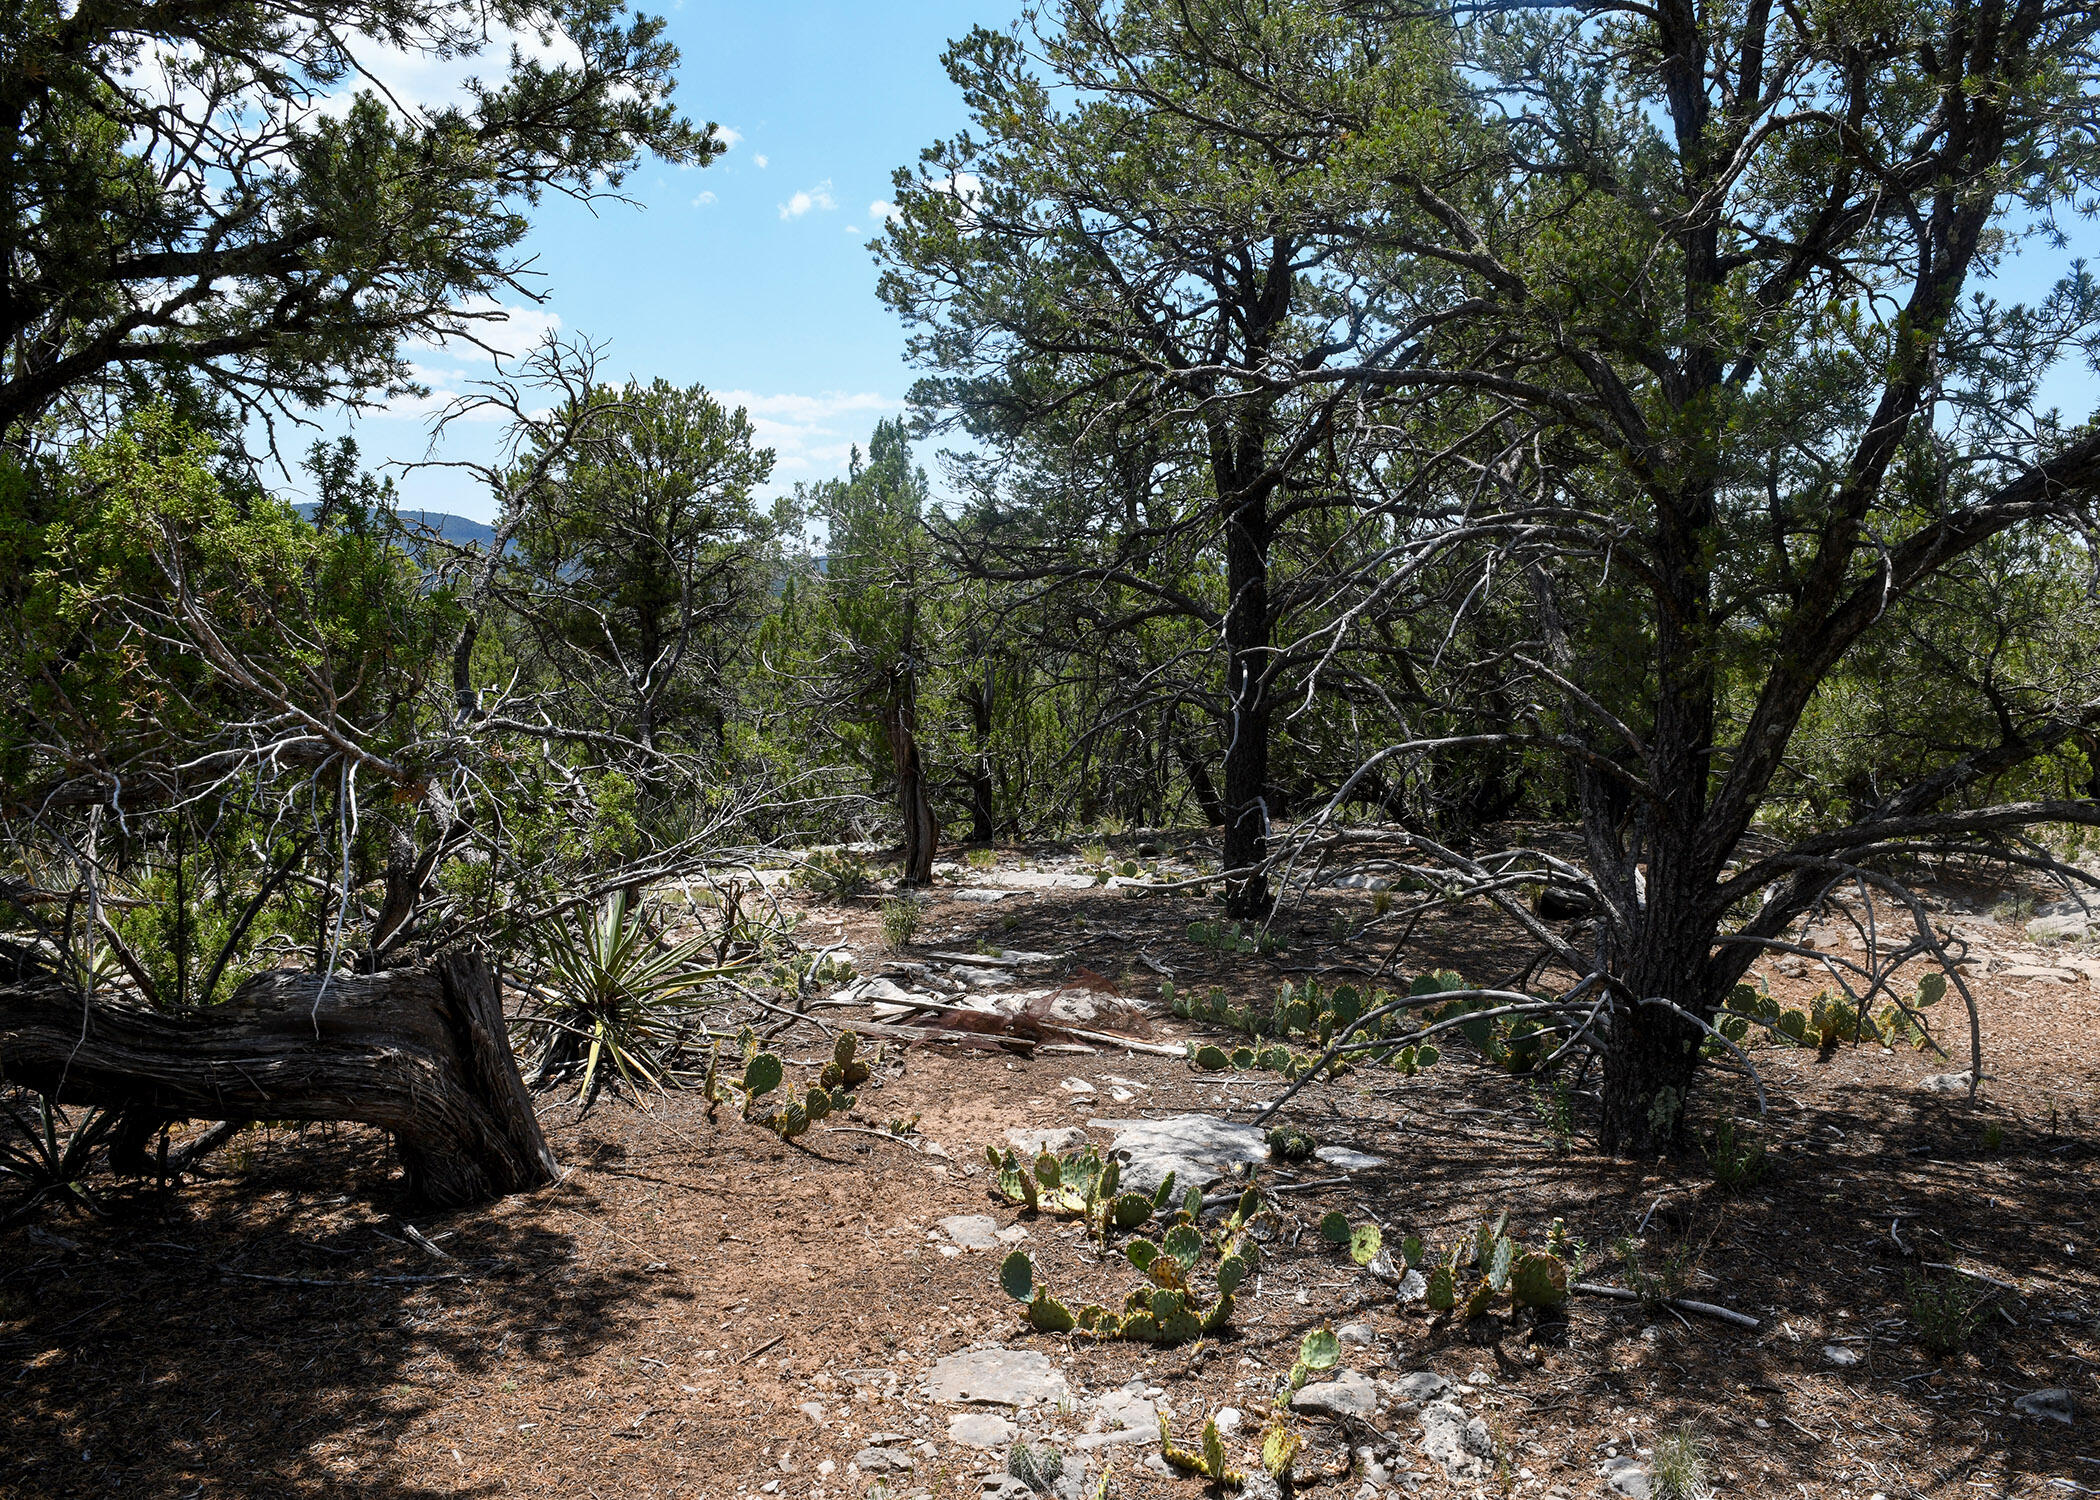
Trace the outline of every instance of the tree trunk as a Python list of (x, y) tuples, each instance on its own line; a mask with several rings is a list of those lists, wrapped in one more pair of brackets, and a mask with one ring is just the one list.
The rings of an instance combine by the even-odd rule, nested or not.
[(988, 661), (983, 682), (971, 688), (968, 693), (976, 745), (975, 762), (966, 777), (971, 797), (971, 842), (988, 844), (995, 839), (993, 780), (991, 768), (991, 741), (993, 725), (992, 669)]
[(908, 884), (930, 886), (939, 828), (931, 803), (931, 792), (921, 760), (916, 739), (915, 689), (909, 670), (904, 670), (900, 684), (884, 706), (883, 725), (892, 758), (904, 831), (902, 880)]
[(1272, 904), (1267, 877), (1259, 870), (1267, 854), (1270, 706), (1267, 693), (1270, 635), (1267, 556), (1269, 539), (1265, 500), (1249, 500), (1233, 508), (1225, 528), (1230, 601), (1224, 626), (1227, 651), (1226, 685), (1229, 707), (1225, 730), (1223, 867), (1251, 872), (1226, 879), (1226, 912), (1235, 919), (1265, 918)]
[(1205, 765), (1186, 735), (1175, 725), (1172, 734), (1173, 751), (1189, 784), (1191, 794), (1211, 827), (1222, 827), (1226, 820), (1225, 808)]
[(33, 976), (0, 987), (0, 1077), (72, 1104), (107, 1106), (170, 1119), (278, 1119), (356, 1121), (392, 1133), (412, 1196), (441, 1208), (460, 1207), (547, 1184), (559, 1175), (511, 1053), (498, 992), (485, 961), (468, 951), (444, 954), (431, 969), (352, 976), (269, 972), (249, 980), (224, 1004), (177, 1014), (147, 1012), (118, 1002), (88, 1001), (56, 978)]

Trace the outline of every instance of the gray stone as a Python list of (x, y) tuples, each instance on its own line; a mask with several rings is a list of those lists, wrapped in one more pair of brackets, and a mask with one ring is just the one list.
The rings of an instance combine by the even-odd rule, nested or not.
[(1290, 1403), (1292, 1410), (1309, 1414), (1368, 1419), (1375, 1414), (1377, 1407), (1377, 1388), (1373, 1381), (1356, 1371), (1342, 1368), (1332, 1380), (1305, 1386), (1293, 1395)]
[(1134, 1429), (1157, 1436), (1157, 1407), (1146, 1393), (1147, 1388), (1143, 1380), (1136, 1380), (1093, 1399), (1088, 1405), (1092, 1414), (1088, 1423), (1088, 1431), (1098, 1433), (1106, 1429)]
[(1393, 1384), (1394, 1390), (1400, 1399), (1417, 1402), (1433, 1401), (1445, 1395), (1451, 1388), (1451, 1383), (1444, 1377), (1431, 1371), (1418, 1371), (1402, 1375)]
[(1426, 1299), (1427, 1281), (1417, 1269), (1408, 1269), (1400, 1279), (1396, 1288), (1396, 1300), (1402, 1304), (1410, 1304)]
[(982, 1492), (983, 1500), (1022, 1500), (1033, 1493), (1027, 1485), (1011, 1475), (1002, 1472), (984, 1477)]
[(1027, 1128), (1015, 1127), (1005, 1131), (1005, 1140), (1019, 1152), (1030, 1159), (1046, 1151), (1057, 1155), (1076, 1150), (1084, 1146), (1089, 1138), (1085, 1130), (1075, 1127), (1047, 1128)]
[(1177, 1187), (1204, 1186), (1228, 1174), (1236, 1167), (1264, 1162), (1269, 1158), (1265, 1131), (1257, 1127), (1205, 1115), (1183, 1115), (1164, 1120), (1092, 1120), (1090, 1125), (1117, 1131), (1111, 1150), (1123, 1158), (1122, 1182), (1126, 1189), (1144, 1192), (1155, 1190), (1169, 1172), (1175, 1175)]
[(1244, 1421), (1244, 1415), (1238, 1408), (1228, 1406), (1219, 1410), (1213, 1418), (1221, 1436), (1229, 1436), (1240, 1429)]
[(998, 1225), (994, 1219), (985, 1215), (957, 1215), (940, 1219), (940, 1226), (952, 1242), (965, 1249), (990, 1250), (999, 1246)]
[(1613, 1492), (1630, 1500), (1650, 1500), (1653, 1487), (1649, 1472), (1636, 1459), (1622, 1456), (1606, 1460), (1603, 1469), (1604, 1478)]
[(1081, 1451), (1089, 1451), (1112, 1446), (1157, 1443), (1158, 1435), (1156, 1426), (1150, 1431), (1135, 1428), (1119, 1429), (1081, 1435), (1074, 1440), (1074, 1447)]
[(1968, 1093), (1971, 1081), (1969, 1072), (1929, 1075), (1919, 1082), (1918, 1089), (1925, 1092), (1947, 1094)]
[(1342, 1343), (1363, 1346), (1372, 1345), (1376, 1340), (1376, 1330), (1367, 1323), (1356, 1322), (1343, 1325), (1336, 1330), (1336, 1336)]
[(1017, 1430), (1013, 1423), (992, 1412), (963, 1412), (952, 1416), (947, 1427), (949, 1440), (960, 1445), (978, 1449), (1002, 1448), (1011, 1443)]
[(1245, 1480), (1238, 1493), (1241, 1500), (1280, 1500), (1281, 1492), (1279, 1481), (1257, 1465), (1248, 1470)]
[(1317, 1160), (1344, 1171), (1354, 1171), (1365, 1170), (1383, 1165), (1386, 1158), (1337, 1146), (1318, 1147), (1314, 1153)]
[(1832, 1365), (1842, 1368), (1851, 1368), (1863, 1362), (1864, 1355), (1861, 1351), (1837, 1344), (1826, 1344), (1822, 1350), (1823, 1355)]
[(2034, 1418), (2052, 1420), (2068, 1425), (2076, 1420), (2077, 1410), (2073, 1393), (2067, 1388), (2046, 1388), (2027, 1393), (2014, 1401), (2014, 1409), (2023, 1415)]
[(908, 1454), (890, 1449), (871, 1447), (862, 1450), (855, 1455), (854, 1462), (863, 1473), (908, 1472), (913, 1466), (913, 1461)]
[(965, 887), (950, 892), (955, 899), (969, 902), (988, 903), (995, 903), (1019, 893), (1012, 890)]
[(2084, 940), (2097, 926), (2095, 920), (2078, 912), (2037, 918), (2027, 924), (2026, 935), (2030, 942), (2041, 944), (2075, 942)]
[(928, 1394), (933, 1401), (946, 1404), (978, 1403), (1017, 1406), (1033, 1401), (1055, 1401), (1071, 1394), (1066, 1380), (1047, 1355), (1034, 1351), (1014, 1351), (995, 1347), (952, 1354), (939, 1360), (928, 1373)]
[(1421, 1447), (1425, 1455), (1440, 1467), (1451, 1480), (1484, 1479), (1491, 1472), (1494, 1456), (1493, 1438), (1484, 1420), (1478, 1417), (1468, 1418), (1460, 1408), (1448, 1402), (1433, 1402), (1423, 1408), (1420, 1419), (1423, 1433)]

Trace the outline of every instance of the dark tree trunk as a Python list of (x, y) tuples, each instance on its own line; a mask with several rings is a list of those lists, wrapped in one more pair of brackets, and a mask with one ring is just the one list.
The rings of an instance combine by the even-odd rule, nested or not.
[(323, 978), (310, 974), (268, 973), (247, 981), (225, 1004), (179, 1014), (155, 1013), (108, 1001), (88, 1001), (56, 978), (33, 976), (0, 986), (0, 1077), (72, 1104), (112, 1107), (143, 1119), (278, 1119), (356, 1121), (386, 1129), (394, 1138), (411, 1195), (440, 1208), (459, 1207), (544, 1185), (559, 1176), (510, 1050), (497, 989), (485, 961), (470, 952), (447, 953), (429, 970)]
[(1223, 867), (1248, 872), (1226, 879), (1226, 910), (1234, 918), (1257, 919), (1266, 916), (1272, 904), (1268, 881), (1260, 869), (1267, 855), (1270, 705), (1268, 695), (1270, 616), (1268, 589), (1269, 525), (1264, 498), (1249, 498), (1236, 506), (1228, 518), (1225, 535), (1230, 599), (1225, 624), (1228, 713), (1225, 725)]
[(1205, 764), (1186, 735), (1175, 725), (1172, 734), (1173, 751), (1189, 784), (1192, 795), (1211, 827), (1222, 827), (1226, 820), (1225, 807)]
[(971, 843), (991, 843), (995, 837), (994, 801), (990, 751), (993, 723), (993, 701), (992, 668), (987, 662), (983, 681), (970, 689), (968, 695), (975, 738), (975, 761), (966, 778), (970, 791), (971, 815)]
[(907, 667), (882, 712), (883, 726), (892, 759), (904, 829), (902, 878), (907, 884), (930, 885), (939, 827), (931, 802), (931, 790), (921, 761), (916, 736), (915, 684)]

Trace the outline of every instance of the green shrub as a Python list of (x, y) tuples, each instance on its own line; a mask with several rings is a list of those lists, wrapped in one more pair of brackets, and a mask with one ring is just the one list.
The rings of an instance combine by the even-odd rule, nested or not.
[(921, 921), (924, 909), (918, 901), (909, 897), (894, 897), (884, 902), (881, 911), (881, 923), (885, 943), (891, 952), (903, 951), (911, 942)]
[(1906, 1278), (1906, 1299), (1911, 1320), (1917, 1330), (1920, 1344), (1935, 1356), (1949, 1356), (1963, 1349), (1988, 1315), (1991, 1288), (1956, 1272), (1938, 1278), (1913, 1274)]

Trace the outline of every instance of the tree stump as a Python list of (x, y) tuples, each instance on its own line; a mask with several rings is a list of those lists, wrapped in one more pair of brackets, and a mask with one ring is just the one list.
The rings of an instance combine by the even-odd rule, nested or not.
[(164, 1014), (119, 1001), (87, 998), (55, 977), (31, 975), (0, 986), (0, 1077), (70, 1104), (112, 1107), (172, 1118), (354, 1121), (380, 1127), (393, 1136), (412, 1195), (438, 1208), (465, 1206), (543, 1185), (560, 1175), (509, 1047), (498, 991), (484, 959), (468, 951), (442, 955), (430, 969), (329, 976), (275, 972), (257, 975), (220, 1006)]

